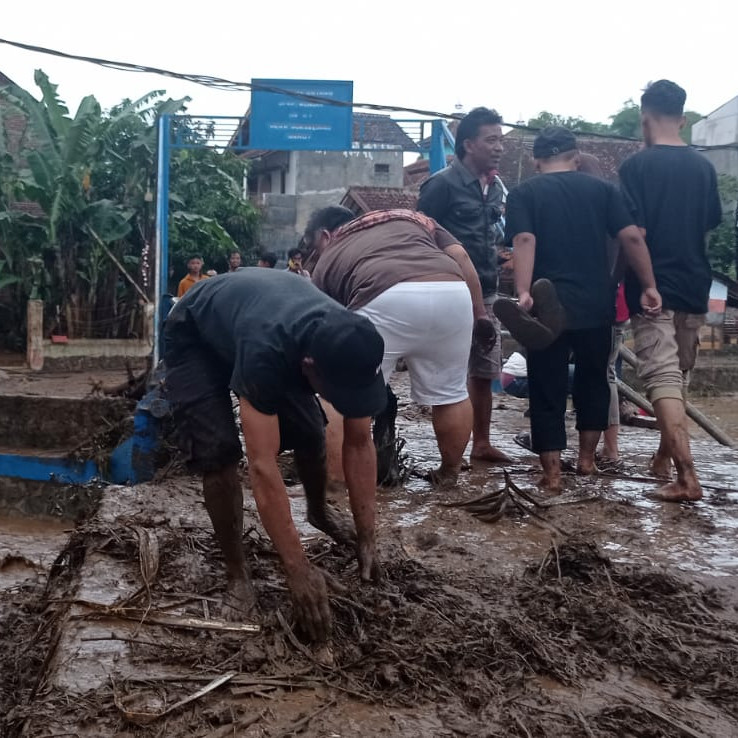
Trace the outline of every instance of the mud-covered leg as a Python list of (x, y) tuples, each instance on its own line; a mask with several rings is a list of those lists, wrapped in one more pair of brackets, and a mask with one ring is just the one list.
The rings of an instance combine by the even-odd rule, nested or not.
[(356, 534), (354, 526), (349, 517), (343, 515), (327, 505), (326, 496), (327, 475), (326, 470), (326, 453), (324, 443), (311, 448), (303, 447), (294, 451), (294, 456), (297, 470), (305, 492), (307, 507), (307, 518), (309, 523), (327, 534), (337, 542), (342, 544), (353, 545), (356, 540)]
[(372, 435), (376, 451), (377, 465), (377, 484), (381, 486), (393, 487), (400, 483), (402, 475), (396, 431), (396, 420), (398, 404), (397, 398), (389, 386), (387, 384), (387, 403), (385, 409), (374, 419)]
[(233, 464), (218, 471), (205, 473), (203, 479), (203, 487), (205, 506), (212, 522), (216, 537), (223, 553), (226, 569), (227, 586), (222, 606), (222, 617), (227, 620), (242, 620), (253, 608), (256, 602), (255, 594), (247, 567), (242, 543), (243, 525), (243, 499), (237, 464)]

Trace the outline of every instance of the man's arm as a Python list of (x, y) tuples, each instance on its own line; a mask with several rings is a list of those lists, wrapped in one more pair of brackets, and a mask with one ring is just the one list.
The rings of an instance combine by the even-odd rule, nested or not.
[(453, 258), (460, 267), (471, 296), (472, 302), (474, 322), (474, 340), (488, 346), (490, 350), (497, 339), (497, 332), (493, 323), (488, 316), (484, 303), (482, 290), (476, 270), (467, 253), (461, 244), (456, 243), (446, 247), (442, 250)]
[(371, 418), (343, 418), (344, 436), (342, 452), (344, 474), (348, 489), (351, 508), (357, 533), (357, 554), (360, 576), (363, 581), (376, 580), (379, 576), (379, 566), (376, 559), (375, 536), (376, 484), (377, 473), (376, 453), (371, 434)]
[(528, 311), (533, 307), (533, 300), (530, 294), (534, 266), (536, 243), (536, 239), (533, 233), (527, 232), (521, 232), (513, 237), (513, 264), (515, 288), (520, 307)]
[(280, 445), (278, 415), (267, 415), (258, 411), (246, 399), (240, 398), (240, 415), (249, 464), (249, 473), (253, 492), (260, 518), (279, 555), (286, 573), (288, 587), (291, 592), (297, 620), (313, 640), (324, 640), (331, 633), (331, 614), (325, 581), (320, 571), (311, 565), (305, 555), (292, 518), (286, 489), (276, 461)]
[(629, 225), (619, 231), (617, 237), (623, 249), (627, 262), (639, 280), (642, 289), (641, 306), (646, 314), (651, 315), (659, 314), (661, 307), (661, 297), (657, 290), (650, 255), (640, 229), (634, 225)]
[(459, 266), (472, 298), (472, 304), (475, 319), (488, 318), (484, 303), (482, 289), (476, 270), (468, 254), (461, 244), (455, 243), (443, 248), (443, 251), (451, 257)]

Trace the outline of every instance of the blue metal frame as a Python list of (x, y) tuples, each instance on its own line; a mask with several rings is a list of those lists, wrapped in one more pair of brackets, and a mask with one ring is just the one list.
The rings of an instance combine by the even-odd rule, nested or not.
[[(31, 480), (85, 484), (97, 479), (122, 484), (133, 484), (151, 479), (155, 472), (154, 461), (159, 442), (160, 428), (159, 419), (166, 413), (165, 402), (162, 397), (154, 374), (153, 389), (138, 403), (134, 417), (134, 434), (112, 452), (108, 469), (103, 470), (93, 461), (79, 462), (73, 459), (7, 454), (0, 454), (0, 477), (13, 477)], [(189, 116), (162, 115), (158, 121), (158, 166), (156, 220), (156, 239), (153, 366), (156, 373), (162, 351), (162, 326), (172, 302), (168, 295), (169, 267), (168, 230), (170, 161), (172, 148), (203, 148), (204, 143), (187, 143), (177, 131), (172, 141), (172, 119), (194, 120)], [(432, 173), (446, 167), (445, 144), (454, 145), (454, 138), (444, 120), (404, 120), (397, 123), (420, 123), (421, 138), (425, 124), (431, 122), (430, 169)], [(231, 134), (226, 145), (211, 140), (210, 145), (216, 148), (247, 150), (251, 147), (243, 141), (243, 126), (237, 126), (237, 140)], [(207, 116), (208, 121), (234, 121), (238, 123), (243, 119), (230, 116)], [(218, 129), (217, 124), (213, 124), (212, 129)]]
[(163, 323), (162, 308), (162, 298), (167, 293), (169, 260), (168, 245), (168, 217), (170, 161), (170, 127), (171, 115), (162, 115), (158, 122), (158, 162), (156, 218), (156, 253), (155, 264), (156, 268), (154, 306), (154, 327), (153, 366), (156, 367), (160, 358), (160, 334)]
[(10, 477), (38, 481), (52, 481), (67, 484), (83, 484), (101, 478), (100, 470), (94, 461), (78, 462), (62, 458), (56, 458), (9, 454), (0, 454), (0, 477)]
[(446, 122), (446, 120), (432, 120), (432, 125), (431, 142), (429, 164), (431, 174), (439, 171), (446, 167), (446, 163), (445, 144), (448, 143), (453, 148), (455, 144), (455, 138), (451, 132)]

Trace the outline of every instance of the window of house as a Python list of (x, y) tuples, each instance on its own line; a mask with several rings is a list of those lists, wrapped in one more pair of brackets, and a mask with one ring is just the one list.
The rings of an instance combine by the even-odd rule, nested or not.
[(389, 180), (390, 170), (390, 165), (385, 163), (375, 163), (374, 166), (374, 175), (376, 179), (383, 180)]

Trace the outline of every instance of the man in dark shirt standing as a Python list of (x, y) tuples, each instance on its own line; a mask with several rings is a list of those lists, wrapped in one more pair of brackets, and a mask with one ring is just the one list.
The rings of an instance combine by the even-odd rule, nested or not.
[[(380, 370), (384, 348), (382, 339), (369, 320), (343, 308), (311, 284), (286, 272), (255, 268), (245, 268), (203, 282), (187, 293), (170, 312), (165, 325), (166, 392), (173, 408), (179, 443), (193, 472), (202, 473), (205, 503), (225, 559), (227, 582), (222, 614), (229, 619), (240, 619), (256, 604), (241, 540), (243, 529), (242, 491), (237, 469), (242, 452), (229, 391), (239, 396), (240, 414), (252, 488), (259, 516), (283, 563), (298, 623), (315, 639), (324, 639), (330, 633), (331, 615), (323, 573), (307, 561), (291, 516), (289, 502), (277, 462), (279, 450), (294, 449), (296, 466), (305, 491), (309, 522), (343, 543), (356, 536), (360, 576), (366, 580), (378, 576), (374, 536), (376, 461), (370, 419), (384, 408), (387, 392)], [(326, 506), (325, 423), (315, 392), (327, 398), (344, 415), (344, 456), (350, 502), (356, 529)]]
[(686, 92), (670, 80), (660, 80), (647, 86), (641, 98), (641, 120), (646, 148), (627, 159), (620, 168), (620, 179), (637, 224), (642, 230), (651, 256), (658, 289), (662, 295), (664, 311), (657, 317), (640, 314), (633, 274), (626, 274), (626, 293), (639, 363), (639, 373), (655, 410), (661, 433), (660, 446), (651, 463), (651, 469), (658, 476), (671, 479), (671, 460), (676, 467), (677, 479), (661, 488), (658, 494), (663, 500), (690, 501), (702, 499), (702, 491), (695, 471), (689, 443), (684, 402), (685, 378), (695, 364), (699, 340), (699, 330), (704, 323), (712, 276), (706, 250), (706, 233), (720, 224), (722, 213), (715, 170), (707, 160), (684, 143), (680, 136), (685, 120), (683, 114)]
[(648, 315), (659, 312), (661, 301), (657, 291), (646, 246), (627, 209), (624, 199), (613, 185), (578, 171), (579, 155), (575, 136), (566, 128), (552, 127), (544, 129), (535, 139), (533, 153), (540, 175), (526, 181), (509, 192), (506, 211), (506, 239), (513, 242), (515, 285), (520, 307), (528, 312), (535, 306), (530, 287), (538, 278), (551, 280), (565, 312), (565, 329), (547, 347), (527, 351), (532, 450), (540, 455), (543, 472), (541, 487), (557, 493), (561, 490), (560, 455), (567, 445), (565, 423), (569, 357), (573, 351), (575, 368), (572, 390), (579, 434), (578, 474), (595, 473), (595, 450), (601, 434), (608, 426), (610, 395), (607, 371), (615, 309), (616, 282), (612, 279), (608, 255), (608, 236), (617, 237), (641, 285), (640, 304)]
[[(488, 317), (499, 328), (499, 323), (492, 311), (498, 285), (496, 241), (498, 232), (495, 227), (501, 217), (504, 195), (501, 183), (493, 173), (499, 165), (502, 150), (502, 118), (496, 111), (485, 108), (475, 108), (459, 122), (455, 146), (456, 157), (450, 166), (427, 179), (421, 186), (417, 209), (427, 214), (457, 238), (468, 254), (479, 276)], [(468, 390), (473, 409), (473, 428), (471, 458), (492, 462), (510, 461), (506, 454), (491, 445), (489, 439), (492, 405), (491, 383), (501, 372), (501, 344), (499, 333), (494, 345), (473, 340), (468, 367)]]

